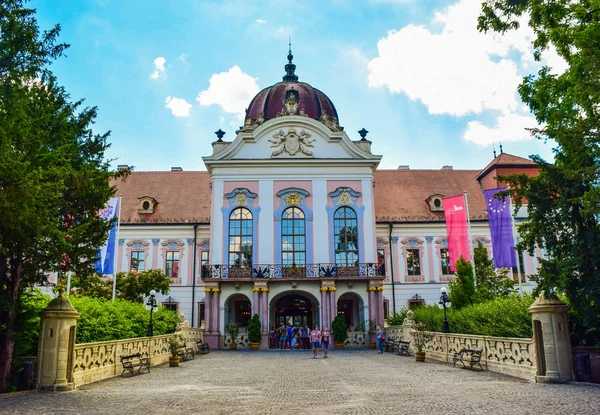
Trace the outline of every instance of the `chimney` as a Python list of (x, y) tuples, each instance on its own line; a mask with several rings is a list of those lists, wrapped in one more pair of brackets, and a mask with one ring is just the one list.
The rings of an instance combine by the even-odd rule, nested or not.
[(117, 168), (118, 171), (126, 171), (130, 169), (131, 168), (127, 165), (118, 165)]
[(183, 172), (183, 169), (180, 167), (171, 167), (171, 172)]
[(447, 165), (446, 165), (442, 167), (441, 170), (453, 170), (453, 166)]
[(399, 165), (398, 168), (398, 170), (410, 170), (410, 166), (408, 165)]

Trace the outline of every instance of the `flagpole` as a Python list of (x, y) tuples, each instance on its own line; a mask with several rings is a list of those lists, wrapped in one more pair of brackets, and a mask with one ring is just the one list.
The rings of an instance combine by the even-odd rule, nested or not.
[(469, 244), (472, 263), (472, 268), (474, 283), (475, 288), (477, 288), (476, 274), (475, 267), (475, 260), (471, 232), (470, 217), (469, 213), (468, 202), (467, 192), (465, 190), (463, 194), (466, 212), (467, 224), (468, 236), (468, 240)]
[(120, 193), (119, 197), (117, 209), (118, 223), (117, 221), (115, 253), (113, 256), (113, 273), (114, 271), (113, 280), (113, 284), (112, 301), (114, 301), (116, 296), (117, 276), (117, 259), (118, 255), (119, 237), (121, 217), (121, 212), (122, 196)]
[(67, 297), (69, 296), (71, 287), (71, 271), (68, 271), (67, 274), (67, 289), (66, 293)]
[[(518, 281), (519, 289), (519, 295), (522, 296), (523, 294), (523, 290), (521, 278), (521, 273), (519, 257), (519, 252), (517, 248), (518, 236), (517, 238), (515, 224), (513, 216), (512, 205), (512, 197), (509, 193), (508, 197), (509, 201), (509, 209), (511, 221), (511, 231), (513, 238), (513, 242), (515, 254)], [(507, 189), (511, 189), (508, 186)]]

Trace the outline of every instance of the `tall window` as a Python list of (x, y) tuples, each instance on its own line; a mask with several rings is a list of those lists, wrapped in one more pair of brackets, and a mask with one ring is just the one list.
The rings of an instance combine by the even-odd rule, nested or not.
[[(525, 276), (524, 259), (523, 252), (524, 251), (515, 249), (516, 250), (516, 254), (519, 262), (520, 272), (521, 272), (520, 277), (523, 282), (525, 281)], [(518, 281), (518, 271), (517, 267), (513, 267), (512, 269), (513, 273), (513, 279)]]
[(201, 269), (201, 278), (209, 277), (209, 267), (208, 269), (209, 261), (209, 251), (202, 251), (201, 254), (201, 265), (200, 263)]
[(356, 213), (353, 209), (346, 207), (341, 207), (334, 213), (334, 232), (335, 256), (336, 264), (342, 266), (357, 266), (359, 261), (358, 248), (358, 230)]
[(145, 263), (144, 256), (145, 252), (143, 251), (132, 251), (131, 254), (130, 271), (137, 272), (145, 270), (144, 265), (144, 261)]
[(173, 278), (177, 278), (179, 271), (179, 251), (166, 251), (166, 261), (165, 272), (167, 276)]
[(205, 319), (205, 302), (198, 302), (198, 327), (201, 327), (202, 321), (206, 320)]
[(421, 275), (420, 260), (419, 249), (407, 249), (407, 267), (408, 275)]
[(448, 250), (447, 248), (442, 248), (444, 249), (440, 249), (440, 259), (442, 275), (451, 275), (452, 273), (450, 269), (450, 262)]
[(306, 261), (306, 240), (305, 217), (301, 209), (294, 207), (290, 207), (283, 212), (282, 217), (282, 261), (283, 265), (305, 265)]
[(230, 213), (229, 224), (229, 265), (234, 266), (248, 268), (252, 266), (253, 242), (252, 244), (253, 234), (252, 212), (245, 208), (237, 208)]

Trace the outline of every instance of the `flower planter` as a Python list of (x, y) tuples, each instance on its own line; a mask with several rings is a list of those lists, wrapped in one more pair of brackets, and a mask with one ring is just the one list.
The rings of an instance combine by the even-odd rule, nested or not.
[(335, 347), (338, 349), (343, 349), (344, 347), (344, 343), (335, 343)]
[(376, 342), (372, 341), (370, 342), (369, 343), (369, 349), (375, 349), (376, 347)]
[(229, 349), (232, 350), (237, 350), (237, 345), (236, 343), (232, 343), (229, 345)]
[(419, 351), (418, 350), (415, 354), (416, 361), (420, 362), (424, 362), (425, 360), (425, 352)]
[(260, 345), (260, 343), (258, 342), (251, 342), (250, 347), (251, 345), (251, 350), (258, 350)]
[(170, 356), (169, 359), (169, 366), (172, 367), (177, 367), (179, 366), (180, 358), (179, 356)]

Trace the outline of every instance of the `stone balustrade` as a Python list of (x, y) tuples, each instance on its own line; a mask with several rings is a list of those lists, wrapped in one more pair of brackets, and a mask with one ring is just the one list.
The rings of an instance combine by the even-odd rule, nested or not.
[[(427, 358), (447, 362), (452, 362), (454, 354), (464, 348), (482, 350), (481, 364), (485, 370), (502, 373), (531, 381), (536, 381), (536, 372), (535, 347), (533, 339), (496, 337), (449, 333), (439, 333), (436, 339), (429, 342), (425, 351)], [(393, 340), (413, 341), (410, 335), (410, 326), (391, 326), (386, 329), (387, 338)], [(414, 346), (410, 348), (414, 351)]]
[[(368, 333), (357, 331), (359, 332), (348, 332), (348, 337), (344, 343), (344, 348), (363, 348), (368, 346)], [(333, 344), (330, 346), (334, 346)]]
[(76, 344), (74, 348), (73, 361), (73, 382), (75, 387), (115, 376), (121, 375), (123, 368), (119, 356), (139, 353), (144, 357), (150, 357), (151, 366), (159, 365), (168, 361), (170, 354), (168, 344), (169, 337), (180, 335), (186, 340), (188, 346), (196, 348), (196, 341), (203, 339), (203, 329), (185, 327), (175, 334), (91, 343)]

